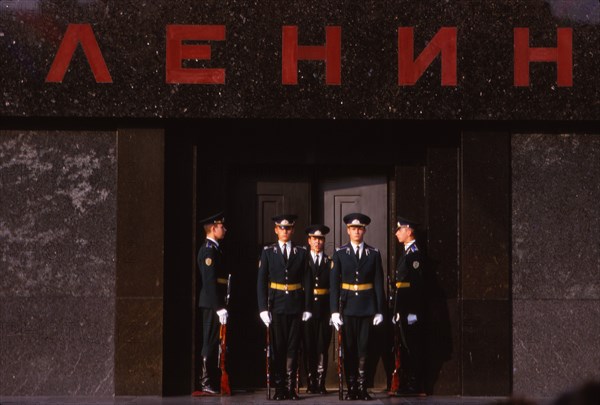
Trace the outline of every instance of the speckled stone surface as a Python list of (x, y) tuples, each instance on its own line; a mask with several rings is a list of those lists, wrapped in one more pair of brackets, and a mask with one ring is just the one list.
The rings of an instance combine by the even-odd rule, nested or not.
[(100, 395), (113, 394), (114, 353), (116, 208), (116, 134), (110, 132), (0, 131), (0, 339), (2, 343), (0, 361), (0, 393), (4, 395), (47, 395), (68, 393), (72, 395)]
[(516, 300), (513, 304), (513, 390), (515, 394), (531, 397), (542, 396), (554, 396), (580, 385), (589, 380), (600, 381), (600, 300)]
[(513, 242), (513, 295), (515, 299), (600, 299), (600, 203), (600, 135), (514, 135), (512, 140)]
[(536, 395), (552, 395), (579, 384), (586, 378), (594, 377), (600, 379), (600, 260), (600, 187), (600, 135), (541, 135), (512, 135), (513, 244), (512, 264), (513, 274), (513, 390), (517, 393)]
[[(26, 0), (22, 1), (6, 0), (0, 2), (0, 85), (2, 89), (1, 116), (192, 117), (466, 119), (530, 119), (595, 120), (599, 114), (597, 67), (600, 61), (599, 42), (600, 4), (595, 0), (581, 0), (575, 3), (561, 0), (468, 1), (404, 0), (268, 2), (228, 0), (217, 2), (191, 0), (150, 2), (82, 0), (75, 2)], [(225, 25), (225, 41), (203, 41), (211, 45), (211, 60), (184, 60), (183, 68), (225, 68), (225, 85), (166, 84), (166, 31), (169, 24)], [(457, 86), (441, 86), (440, 59), (434, 61), (414, 86), (398, 86), (398, 27), (414, 27), (414, 52), (417, 57), (441, 27), (457, 27)], [(324, 45), (326, 26), (341, 26), (341, 85), (325, 85), (325, 64), (321, 61), (300, 61), (298, 65), (298, 85), (282, 85), (282, 28), (285, 24), (298, 26), (300, 46)], [(530, 63), (530, 87), (514, 87), (514, 27), (530, 28), (530, 47), (556, 48), (557, 28), (573, 28), (573, 87), (557, 87), (556, 63)], [(77, 49), (62, 83), (44, 83), (69, 23), (90, 24), (113, 83), (96, 83), (83, 52)]]

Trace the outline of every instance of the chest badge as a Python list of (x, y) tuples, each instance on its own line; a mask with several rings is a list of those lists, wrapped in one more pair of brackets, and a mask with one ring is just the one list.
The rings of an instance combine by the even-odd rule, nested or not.
[(205, 259), (205, 263), (207, 266), (211, 266), (212, 264), (212, 260), (211, 258), (207, 258)]
[(418, 269), (420, 265), (421, 264), (417, 261), (414, 261), (413, 263), (413, 267), (414, 269)]

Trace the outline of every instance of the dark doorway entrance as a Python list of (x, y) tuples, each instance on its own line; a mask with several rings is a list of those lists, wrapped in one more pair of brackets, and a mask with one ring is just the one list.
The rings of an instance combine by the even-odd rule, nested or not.
[[(236, 179), (231, 183), (230, 199), (233, 203), (228, 205), (228, 220), (231, 224), (226, 243), (230, 259), (235, 262), (231, 268), (233, 276), (231, 310), (232, 315), (230, 344), (231, 350), (231, 376), (243, 387), (258, 387), (264, 385), (264, 351), (265, 329), (259, 320), (255, 294), (257, 261), (263, 246), (275, 242), (273, 216), (283, 213), (296, 213), (298, 218), (293, 239), (298, 244), (307, 245), (304, 229), (311, 223), (324, 223), (332, 229), (326, 244), (326, 253), (332, 256), (335, 247), (347, 242), (346, 228), (342, 221), (343, 216), (352, 212), (364, 212), (372, 218), (366, 242), (381, 249), (385, 263), (387, 259), (388, 231), (388, 212), (387, 173), (377, 169), (372, 176), (349, 176), (343, 173), (334, 176), (336, 169), (316, 166), (303, 168), (299, 170), (280, 168), (276, 174), (266, 166), (253, 167), (241, 166), (234, 169), (237, 173), (230, 176)], [(336, 378), (333, 371), (336, 367), (336, 356), (332, 353), (330, 359), (328, 384), (332, 387), (336, 386)], [(377, 373), (376, 385), (385, 387), (385, 374)]]
[[(341, 219), (347, 212), (363, 211), (373, 219), (365, 240), (383, 252), (385, 272), (395, 266), (397, 243), (390, 230), (397, 212), (419, 219), (430, 233), (427, 222), (430, 215), (447, 218), (443, 228), (433, 230), (442, 236), (435, 249), (447, 246), (450, 252), (444, 259), (456, 260), (457, 218), (458, 139), (457, 135), (419, 136), (402, 135), (394, 122), (332, 122), (304, 121), (227, 121), (198, 125), (198, 129), (175, 127), (167, 138), (165, 282), (165, 335), (164, 380), (165, 394), (190, 393), (197, 384), (200, 327), (196, 306), (196, 251), (203, 238), (194, 224), (197, 219), (225, 208), (228, 233), (223, 245), (233, 278), (228, 344), (228, 364), (233, 389), (251, 389), (264, 387), (265, 358), (264, 354), (265, 330), (259, 319), (256, 301), (256, 280), (257, 264), (261, 247), (275, 241), (271, 217), (281, 212), (295, 212), (299, 217), (293, 241), (306, 244), (304, 228), (311, 223), (325, 223), (333, 230), (327, 239), (326, 252), (332, 255), (334, 247), (346, 243), (347, 237)], [(375, 387), (386, 387), (386, 376), (382, 362), (377, 356), (378, 364), (372, 382)], [(386, 331), (382, 330), (375, 345), (380, 355), (386, 351)], [(451, 262), (439, 267), (451, 277), (457, 277), (456, 262)], [(334, 356), (330, 356), (329, 386), (336, 386)], [(437, 378), (440, 366), (436, 365), (432, 378)], [(444, 391), (450, 393), (457, 392), (454, 385)], [(432, 364), (440, 364), (445, 351)], [(444, 334), (446, 346), (454, 344)], [(261, 137), (238, 136), (259, 133)], [(450, 375), (458, 378), (458, 370)], [(440, 295), (443, 302), (449, 297)]]

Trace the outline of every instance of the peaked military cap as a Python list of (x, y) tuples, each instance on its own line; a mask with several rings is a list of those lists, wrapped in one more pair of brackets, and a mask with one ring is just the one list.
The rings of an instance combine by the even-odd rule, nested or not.
[(360, 227), (365, 227), (370, 224), (371, 220), (369, 216), (359, 213), (352, 213), (345, 216), (344, 216), (343, 220), (347, 227), (355, 226)]
[(306, 228), (305, 232), (310, 236), (315, 237), (323, 237), (328, 233), (330, 232), (330, 228), (324, 225), (316, 224), (317, 225), (312, 225)]
[(415, 221), (401, 217), (397, 217), (396, 230), (402, 227), (407, 227), (412, 229), (416, 229), (416, 228), (419, 224)]
[(210, 224), (221, 224), (225, 222), (225, 220), (223, 212), (219, 212), (219, 213), (213, 215), (209, 217), (203, 219), (198, 222), (202, 226)]
[(297, 215), (291, 214), (284, 214), (273, 217), (272, 220), (275, 221), (276, 226), (290, 226), (290, 227), (295, 225), (295, 220), (297, 219)]

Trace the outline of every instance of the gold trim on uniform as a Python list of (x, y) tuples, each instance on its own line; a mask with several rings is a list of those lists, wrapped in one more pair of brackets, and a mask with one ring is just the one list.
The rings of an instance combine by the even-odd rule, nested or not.
[(301, 283), (289, 284), (282, 284), (278, 283), (272, 282), (270, 284), (270, 288), (283, 291), (294, 291), (302, 288), (302, 287)]
[(228, 280), (224, 278), (217, 278), (217, 283), (220, 284), (225, 284), (225, 286), (228, 282)]
[(406, 288), (410, 287), (410, 282), (396, 282), (395, 284), (396, 288)]
[(207, 258), (205, 259), (205, 263), (207, 266), (211, 266), (212, 264), (212, 260), (211, 258)]
[(357, 291), (368, 290), (373, 288), (373, 283), (357, 284), (342, 283), (342, 289), (346, 290)]
[(329, 294), (329, 289), (325, 288), (315, 288), (313, 291), (314, 295), (324, 295)]

